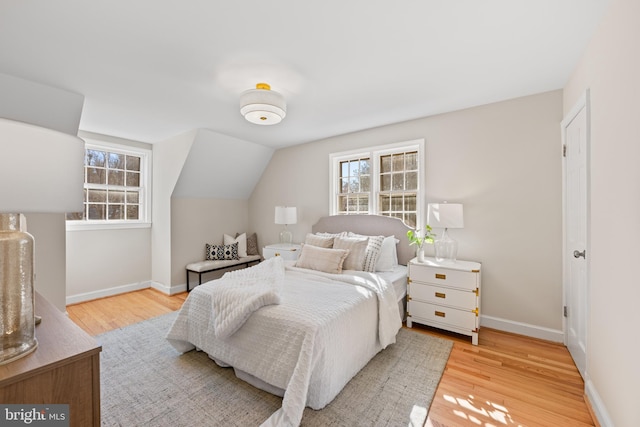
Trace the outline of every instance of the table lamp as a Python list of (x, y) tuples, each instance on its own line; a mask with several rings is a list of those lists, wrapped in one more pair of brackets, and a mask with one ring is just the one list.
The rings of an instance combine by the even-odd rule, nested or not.
[(27, 231), (25, 213), (54, 213), (77, 212), (83, 208), (84, 158), (84, 141), (75, 136), (22, 122), (0, 118), (0, 181), (2, 185), (0, 192), (0, 366), (25, 356), (37, 349), (35, 333), (34, 248), (34, 239)]
[(427, 224), (434, 228), (444, 228), (442, 236), (434, 241), (435, 256), (437, 261), (451, 262), (455, 262), (457, 255), (458, 243), (449, 236), (447, 230), (450, 228), (464, 228), (463, 213), (463, 204), (449, 203), (444, 203), (436, 203), (428, 205), (428, 217)]
[(280, 243), (292, 243), (292, 233), (287, 229), (287, 225), (297, 223), (297, 211), (296, 207), (275, 206), (275, 224), (283, 225), (285, 226), (284, 230), (280, 234)]

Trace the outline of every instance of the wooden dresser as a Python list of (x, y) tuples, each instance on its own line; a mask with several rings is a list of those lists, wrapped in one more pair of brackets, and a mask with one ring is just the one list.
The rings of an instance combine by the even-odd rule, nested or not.
[(36, 327), (36, 338), (39, 344), (34, 352), (22, 358), (4, 365), (0, 365), (0, 402), (7, 404), (69, 404), (70, 427), (100, 426), (100, 362), (99, 358), (101, 347), (98, 343), (43, 297), (36, 293), (36, 314), (42, 317), (42, 323)]

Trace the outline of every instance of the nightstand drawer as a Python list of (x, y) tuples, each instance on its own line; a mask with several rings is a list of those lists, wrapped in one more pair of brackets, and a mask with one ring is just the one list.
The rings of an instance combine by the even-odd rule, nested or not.
[(275, 256), (281, 256), (285, 260), (297, 260), (300, 252), (300, 245), (288, 244), (275, 244), (273, 245), (265, 246), (263, 249), (263, 256), (265, 259), (269, 259)]
[(458, 328), (462, 328), (468, 330), (475, 330), (477, 319), (475, 312), (468, 311), (427, 303), (412, 300), (409, 304), (409, 315), (416, 321), (423, 319), (428, 322), (434, 324), (438, 323), (444, 325), (450, 325)]
[(439, 287), (437, 286), (413, 282), (409, 286), (409, 295), (412, 300), (417, 300), (461, 308), (475, 309), (477, 305), (477, 298), (475, 292), (449, 288)]
[(411, 266), (410, 275), (412, 282), (416, 281), (429, 283), (441, 286), (448, 286), (471, 290), (475, 290), (478, 286), (478, 276), (475, 272), (431, 267), (425, 266)]

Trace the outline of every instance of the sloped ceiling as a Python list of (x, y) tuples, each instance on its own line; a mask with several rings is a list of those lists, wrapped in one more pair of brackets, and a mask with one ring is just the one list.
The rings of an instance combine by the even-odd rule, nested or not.
[(245, 200), (249, 198), (255, 186), (271, 158), (274, 149), (228, 136), (204, 129), (200, 129), (196, 134), (192, 145), (172, 195), (173, 198), (204, 198)]
[[(276, 148), (388, 124), (541, 92), (563, 88), (606, 8), (609, 0), (455, 0), (330, 0), (318, 2), (291, 0), (265, 1), (179, 0), (1, 0), (0, 5), (0, 72), (85, 95), (85, 102), (80, 126), (82, 130), (152, 143), (201, 128), (265, 146)], [(246, 122), (239, 113), (239, 94), (264, 80), (288, 99), (287, 117), (281, 124), (266, 128)]]

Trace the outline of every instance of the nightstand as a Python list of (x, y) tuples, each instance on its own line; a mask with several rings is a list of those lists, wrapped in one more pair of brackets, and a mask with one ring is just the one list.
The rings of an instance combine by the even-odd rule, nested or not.
[(273, 244), (263, 247), (263, 256), (266, 260), (275, 256), (281, 256), (285, 260), (297, 260), (301, 249), (301, 244), (281, 243)]
[(426, 258), (426, 262), (418, 263), (416, 259), (411, 260), (409, 264), (407, 294), (407, 327), (411, 328), (413, 322), (435, 327), (466, 335), (471, 336), (473, 345), (478, 345), (478, 339), (480, 307), (481, 263), (467, 261), (445, 262), (439, 262), (432, 258)]

